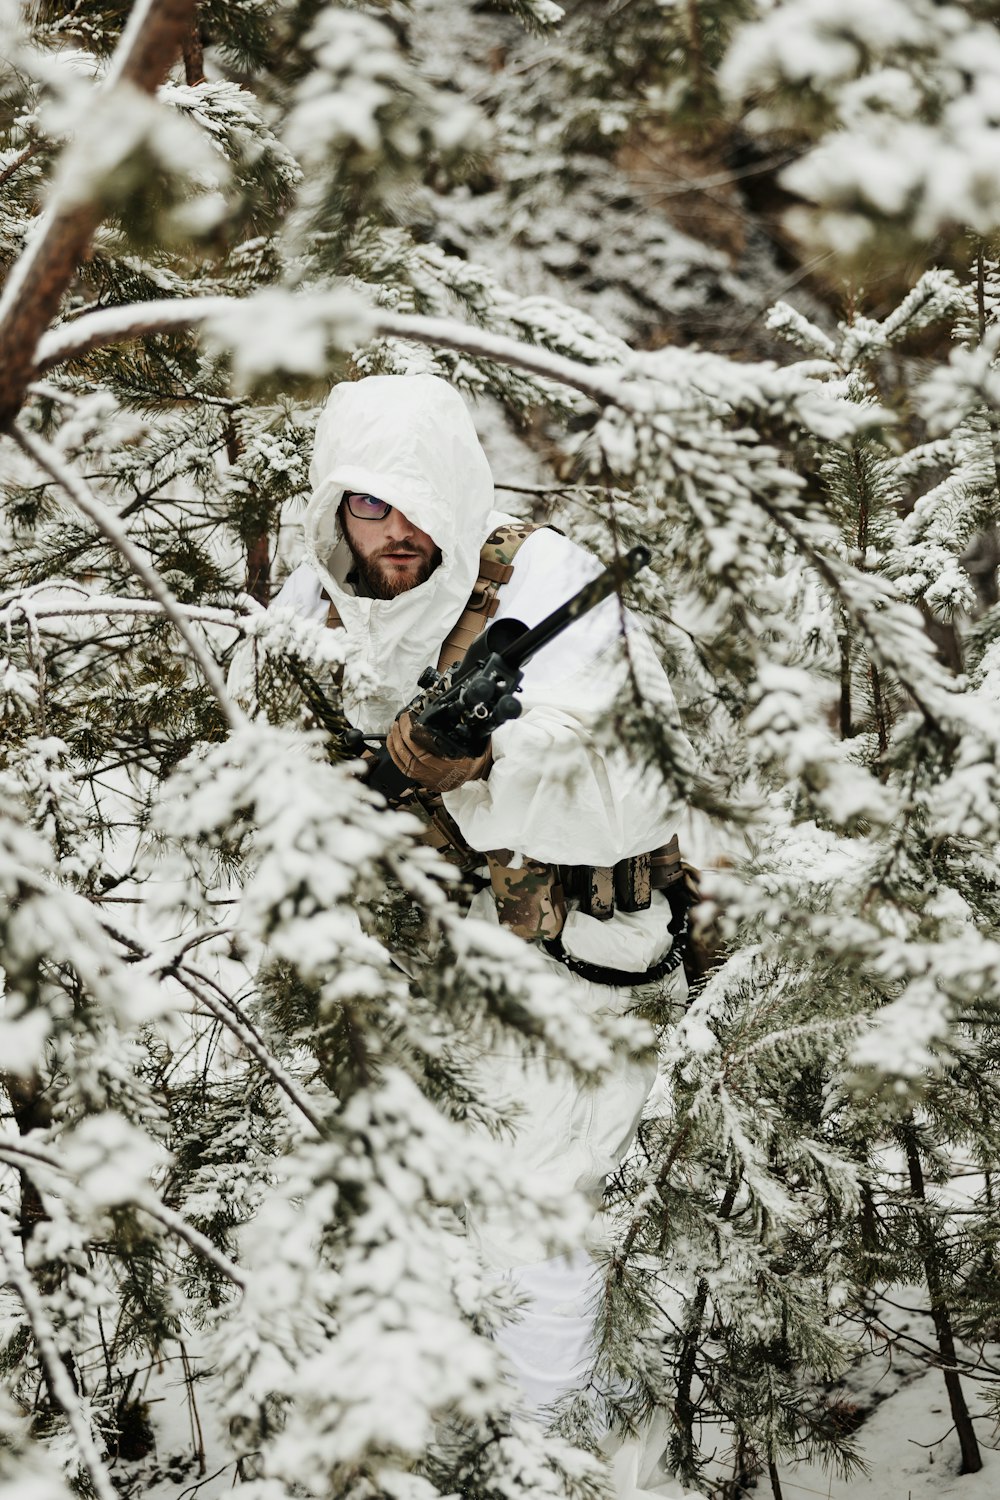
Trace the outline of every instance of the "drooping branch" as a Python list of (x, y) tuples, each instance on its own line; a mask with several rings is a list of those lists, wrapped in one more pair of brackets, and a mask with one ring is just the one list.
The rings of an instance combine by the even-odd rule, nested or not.
[(229, 1030), (321, 1137), (326, 1133), (322, 1120), (292, 1078), (273, 1055), (236, 1002), (227, 996), (218, 998), (212, 993), (213, 986), (208, 976), (187, 965), (180, 965), (176, 971), (177, 979), (218, 1022)]
[[(207, 974), (189, 962), (182, 962), (183, 950), (174, 955), (159, 967), (160, 975), (174, 977), (198, 1003), (234, 1036), (321, 1137), (325, 1134), (323, 1122), (297, 1084), (269, 1049), (260, 1033), (240, 1006)], [(147, 961), (151, 958), (149, 951), (133, 936), (125, 932), (120, 925), (104, 922), (104, 926), (109, 935), (128, 949), (132, 956)]]
[(231, 1282), (242, 1289), (246, 1289), (247, 1279), (243, 1271), (220, 1250), (215, 1244), (180, 1215), (150, 1195), (137, 1199), (136, 1206), (158, 1222), (171, 1234), (185, 1243), (197, 1254), (206, 1260)]
[[(232, 1261), (206, 1236), (176, 1212), (147, 1192), (130, 1199), (131, 1204), (157, 1221), (173, 1236), (179, 1239), (211, 1264), (235, 1285), (245, 1290), (247, 1279), (243, 1271)], [(67, 1169), (53, 1154), (30, 1143), (22, 1146), (4, 1142), (0, 1147), (0, 1159), (8, 1160), (19, 1167), (22, 1159), (36, 1164), (57, 1174), (65, 1174)]]
[(156, 570), (131, 539), (112, 512), (93, 495), (85, 483), (50, 445), (30, 432), (18, 427), (12, 434), (21, 447), (66, 492), (77, 507), (116, 549), (157, 601), (175, 626), (201, 670), (231, 729), (235, 730), (246, 725), (246, 717), (229, 696), (218, 665), (193, 630), (189, 620)]
[[(39, 228), (8, 277), (0, 302), (0, 430), (8, 428), (19, 410), (34, 372), (35, 351), (40, 335), (52, 320), (104, 213), (96, 195), (80, 200), (78, 183), (87, 176), (88, 143), (83, 139), (67, 148), (60, 163), (59, 180)], [(137, 0), (112, 59), (104, 90), (128, 87), (151, 93), (163, 81), (191, 26), (195, 0)], [(73, 169), (79, 153), (79, 172)]]
[[(157, 600), (124, 598), (116, 596), (88, 595), (83, 589), (79, 600), (38, 597), (45, 590), (71, 588), (69, 583), (47, 584), (38, 587), (34, 595), (26, 591), (0, 597), (0, 627), (10, 627), (21, 616), (35, 621), (92, 616), (162, 616), (166, 614), (165, 606)], [(174, 600), (175, 608), (186, 620), (230, 628), (241, 633), (245, 633), (247, 621), (251, 616), (220, 608), (186, 605)]]

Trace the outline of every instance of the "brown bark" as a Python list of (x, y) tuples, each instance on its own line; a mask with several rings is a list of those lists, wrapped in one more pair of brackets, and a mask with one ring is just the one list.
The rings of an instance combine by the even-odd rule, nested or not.
[[(96, 203), (60, 203), (57, 196), (47, 214), (43, 230), (10, 274), (9, 286), (17, 288), (0, 321), (0, 430), (9, 428), (21, 406), (33, 375), (35, 351), (39, 338), (51, 322), (86, 250), (102, 214)], [(164, 80), (191, 26), (195, 0), (150, 0), (141, 24), (126, 26), (109, 74), (110, 87), (122, 82), (150, 93)]]
[[(255, 537), (250, 538), (247, 543), (247, 556), (245, 592), (266, 608), (270, 601), (270, 537), (265, 529)], [(243, 450), (240, 436), (234, 424), (230, 423), (226, 430), (226, 449), (229, 462), (235, 464)]]
[[(710, 1294), (709, 1281), (701, 1277), (689, 1307), (683, 1342), (677, 1366), (676, 1392), (673, 1413), (675, 1430), (671, 1439), (670, 1450), (679, 1473), (689, 1480), (695, 1478), (695, 1443), (693, 1431), (698, 1409), (693, 1387), (697, 1370), (697, 1361)], [(732, 1213), (741, 1179), (740, 1172), (734, 1172), (719, 1207), (718, 1217), (721, 1222), (727, 1221)]]
[(270, 569), (269, 538), (266, 533), (254, 539), (248, 548), (245, 592), (266, 608), (270, 601)]
[[(20, 1134), (24, 1136), (34, 1130), (47, 1128), (51, 1122), (49, 1103), (37, 1076), (25, 1077), (3, 1074), (3, 1083), (11, 1102), (12, 1112)], [(37, 1224), (46, 1216), (39, 1192), (27, 1172), (22, 1172), (19, 1220), (22, 1243), (27, 1246)]]
[(982, 1467), (982, 1460), (973, 1424), (957, 1369), (957, 1354), (953, 1329), (945, 1294), (939, 1247), (925, 1213), (926, 1189), (919, 1149), (911, 1127), (903, 1131), (911, 1192), (918, 1205), (918, 1239), (930, 1298), (931, 1312), (942, 1363), (942, 1371), (962, 1458), (960, 1474), (977, 1473)]
[(853, 732), (852, 721), (851, 687), (851, 641), (848, 627), (845, 622), (844, 631), (840, 638), (840, 681), (839, 726), (841, 739), (845, 740), (851, 737)]
[(183, 42), (182, 47), (186, 84), (192, 87), (205, 82), (204, 57), (200, 23), (200, 4), (196, 1), (192, 22)]
[(686, 8), (688, 39), (688, 64), (692, 81), (692, 92), (695, 105), (700, 110), (704, 108), (706, 93), (706, 73), (703, 40), (702, 20), (699, 8), (698, 0), (687, 0)]

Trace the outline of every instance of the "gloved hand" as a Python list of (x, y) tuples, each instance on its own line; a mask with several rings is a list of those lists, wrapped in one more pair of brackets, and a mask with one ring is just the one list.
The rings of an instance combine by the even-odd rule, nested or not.
[(394, 764), (408, 777), (426, 789), (435, 792), (451, 791), (470, 780), (482, 777), (487, 771), (491, 758), (489, 749), (480, 757), (450, 759), (436, 753), (430, 736), (414, 723), (408, 711), (404, 710), (393, 723), (386, 740), (386, 749)]

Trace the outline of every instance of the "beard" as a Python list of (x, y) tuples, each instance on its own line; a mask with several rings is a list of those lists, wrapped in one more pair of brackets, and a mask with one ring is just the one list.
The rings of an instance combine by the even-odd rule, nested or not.
[[(390, 546), (364, 558), (353, 547), (348, 536), (347, 541), (357, 573), (363, 581), (367, 592), (376, 599), (388, 600), (417, 587), (428, 579), (441, 560), (441, 552), (436, 548), (430, 556), (401, 545)], [(415, 569), (402, 569), (382, 560), (389, 554), (403, 554), (414, 559), (417, 564)]]

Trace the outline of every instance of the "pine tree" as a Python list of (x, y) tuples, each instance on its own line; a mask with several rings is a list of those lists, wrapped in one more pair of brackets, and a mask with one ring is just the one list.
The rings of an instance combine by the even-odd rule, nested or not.
[[(740, 1477), (806, 1453), (851, 1465), (830, 1392), (873, 1284), (920, 1270), (943, 1344), (989, 1326), (998, 1227), (989, 1181), (957, 1226), (941, 1192), (958, 1152), (983, 1168), (995, 1158), (997, 744), (994, 611), (980, 612), (960, 560), (996, 512), (995, 259), (984, 241), (972, 279), (931, 271), (887, 317), (856, 312), (832, 332), (783, 305), (770, 321), (800, 352), (780, 367), (651, 339), (699, 276), (739, 298), (716, 256), (689, 247), (675, 276), (661, 221), (626, 241), (616, 283), (649, 279), (640, 299), (564, 303), (550, 293), (590, 232), (571, 205), (623, 215), (614, 153), (632, 128), (727, 130), (726, 99), (758, 100), (756, 124), (846, 160), (860, 129), (890, 156), (931, 93), (934, 154), (993, 142), (975, 74), (957, 74), (935, 5), (915, 6), (887, 121), (871, 119), (887, 59), (858, 42), (837, 74), (799, 88), (787, 50), (762, 47), (774, 25), (830, 28), (813, 6), (630, 6), (606, 48), (603, 8), (581, 6), (542, 75), (533, 38), (518, 91), (476, 107), (468, 83), (432, 66), (438, 8), (175, 0), (149, 10), (82, 3), (4, 11), (0, 406), (4, 430), (2, 765), (4, 1060), (15, 1127), (0, 1144), (10, 1174), (0, 1226), (11, 1335), (4, 1348), (3, 1480), (67, 1484), (110, 1497), (107, 1454), (138, 1455), (151, 1439), (141, 1371), (176, 1358), (228, 1433), (225, 1458), (261, 1495), (598, 1494), (604, 1470), (592, 1452), (605, 1411), (620, 1427), (658, 1419), (672, 1471), (696, 1483), (721, 1432)], [(312, 421), (332, 379), (428, 367), (522, 415), (544, 411), (564, 525), (606, 556), (640, 536), (656, 553), (638, 594), (679, 685), (687, 740), (646, 690), (641, 657), (605, 731), (657, 765), (672, 796), (749, 831), (750, 859), (706, 885), (734, 951), (681, 1018), (670, 996), (645, 996), (644, 1013), (662, 1030), (663, 1086), (609, 1200), (607, 1291), (591, 1404), (563, 1414), (559, 1442), (512, 1417), (490, 1331), (515, 1310), (471, 1262), (456, 1215), (462, 1201), (507, 1204), (568, 1245), (585, 1208), (527, 1198), (490, 1149), (504, 1111), (475, 1084), (469, 1049), (503, 1033), (588, 1073), (649, 1035), (643, 1026), (593, 1027), (530, 948), (469, 929), (446, 898), (448, 872), (356, 780), (300, 693), (307, 675), (335, 689), (337, 646), (315, 628), (260, 610), (284, 561), (282, 526), (305, 493)], [(841, 248), (923, 242), (946, 221), (988, 235), (995, 222), (966, 165), (939, 204), (926, 171), (896, 211), (875, 211), (857, 172), (824, 184), (807, 153), (790, 181), (821, 206), (820, 232)], [(484, 232), (499, 203), (518, 207), (522, 256), (555, 245), (536, 283), (496, 267)], [(255, 659), (256, 723), (227, 694), (223, 672), (238, 640)], [(907, 344), (943, 325), (959, 343), (927, 373)], [(550, 29), (559, 7), (527, 0), (496, 24), (511, 47), (519, 20)], [(988, 68), (996, 29), (972, 6), (954, 7)], [(928, 635), (935, 621), (962, 656), (960, 678)], [(481, 25), (477, 8), (452, 7), (454, 27)]]

